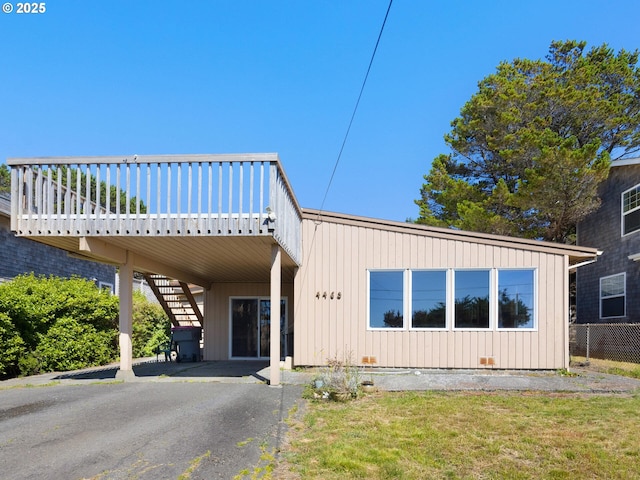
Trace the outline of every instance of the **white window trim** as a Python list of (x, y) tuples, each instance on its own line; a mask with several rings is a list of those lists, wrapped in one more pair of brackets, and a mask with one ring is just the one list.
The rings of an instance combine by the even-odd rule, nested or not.
[[(448, 293), (450, 289), (450, 285), (451, 269), (443, 268), (417, 268), (407, 270), (408, 274), (409, 283), (407, 287), (408, 297), (406, 300), (408, 304), (409, 322), (407, 330), (419, 332), (435, 332), (448, 331), (451, 324), (449, 312), (451, 310), (449, 302)], [(445, 326), (433, 328), (425, 327), (412, 327), (412, 321), (413, 313), (412, 309), (413, 299), (413, 272), (445, 272)]]
[[(478, 332), (537, 332), (539, 328), (539, 272), (537, 267), (530, 266), (528, 267), (496, 267), (446, 268), (385, 269), (378, 269), (374, 268), (366, 270), (366, 330), (379, 332), (400, 331), (425, 332), (459, 331)], [(498, 298), (499, 270), (525, 270), (533, 272), (533, 328), (500, 328), (498, 322)], [(489, 271), (489, 326), (485, 328), (468, 328), (455, 326), (455, 271)], [(446, 301), (445, 328), (413, 327), (411, 323), (412, 311), (412, 275), (413, 271), (445, 271)], [(397, 328), (371, 327), (370, 308), (370, 272), (403, 272), (403, 327)], [(625, 313), (626, 311), (626, 278), (625, 280)], [(232, 297), (235, 298), (257, 298), (251, 296), (247, 297)]]
[[(451, 326), (451, 331), (458, 331), (481, 332), (494, 331), (498, 320), (493, 318), (497, 316), (497, 310), (493, 307), (495, 294), (495, 268), (477, 267), (470, 268), (451, 268), (451, 293), (450, 304), (452, 313)], [(465, 271), (489, 271), (489, 323), (488, 327), (484, 328), (456, 327), (455, 322), (455, 272), (462, 272)]]
[[(538, 269), (534, 267), (518, 267), (514, 268), (510, 267), (496, 268), (495, 303), (496, 331), (505, 332), (515, 331), (516, 332), (538, 332), (538, 327)], [(502, 270), (533, 270), (533, 328), (500, 328), (498, 320), (498, 305), (499, 271)]]
[[(410, 309), (410, 291), (407, 295), (407, 288), (410, 288), (410, 274), (408, 269), (396, 269), (390, 268), (384, 269), (367, 269), (367, 275), (366, 290), (367, 294), (366, 303), (366, 325), (368, 331), (380, 331), (384, 332), (393, 331), (404, 331), (408, 330), (407, 325), (407, 313)], [(371, 272), (402, 272), (403, 290), (403, 327), (397, 328), (373, 327), (371, 326), (370, 309), (371, 300), (370, 296), (371, 292), (370, 285), (370, 278)]]
[[(626, 272), (621, 272), (616, 274), (600, 277), (599, 282), (599, 318), (603, 319), (626, 318), (627, 314), (626, 305), (626, 283)], [(624, 311), (623, 315), (603, 317), (602, 306), (603, 297), (602, 292), (602, 281), (609, 278), (616, 277), (620, 276), (621, 274), (623, 278), (623, 293), (620, 295), (613, 295), (604, 297), (608, 299), (612, 298), (623, 297), (624, 301), (623, 305)]]
[(114, 294), (114, 286), (112, 283), (99, 281), (98, 284), (98, 288), (101, 290), (108, 289), (111, 294)]
[[(625, 234), (625, 216), (640, 209), (640, 206), (633, 209), (628, 212), (624, 212), (624, 195), (629, 192), (633, 190), (640, 189), (640, 184), (637, 184), (621, 193), (620, 202), (620, 206), (621, 222), (620, 226), (621, 230), (621, 237), (625, 237), (640, 232), (640, 228), (631, 232)], [(617, 317), (605, 317), (608, 318), (619, 318)], [(626, 282), (625, 284), (625, 292), (626, 290)], [(625, 302), (625, 308), (626, 306), (626, 300)], [(626, 314), (626, 307), (625, 312)]]

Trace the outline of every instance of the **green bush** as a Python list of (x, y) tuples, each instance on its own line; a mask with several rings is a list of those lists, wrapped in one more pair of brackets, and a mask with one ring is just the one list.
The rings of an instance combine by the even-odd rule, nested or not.
[[(118, 353), (118, 332), (119, 298), (99, 288), (92, 281), (77, 277), (67, 279), (29, 274), (20, 276), (0, 286), (0, 378), (22, 375), (29, 375), (53, 371), (64, 371), (106, 364), (116, 360)], [(168, 342), (170, 335), (170, 323), (161, 306), (148, 300), (139, 292), (134, 292), (133, 303), (133, 353), (135, 357), (153, 356), (158, 345)]]
[(40, 368), (44, 371), (65, 371), (106, 364), (115, 360), (117, 351), (115, 347), (118, 333), (115, 329), (99, 331), (92, 325), (72, 318), (65, 317), (57, 320), (51, 328), (43, 335), (35, 350), (36, 357), (40, 360)]
[(152, 356), (156, 354), (157, 347), (168, 342), (170, 338), (170, 331), (171, 325), (169, 319), (163, 309), (159, 304), (150, 302), (141, 292), (135, 291), (133, 296), (132, 329), (132, 340), (133, 356), (138, 358)]
[(67, 279), (51, 276), (37, 276), (30, 274), (16, 277), (12, 281), (0, 284), (0, 311), (8, 315), (29, 350), (34, 350), (42, 336), (61, 318), (73, 318), (83, 323), (90, 324), (98, 331), (117, 329), (119, 304), (118, 297), (112, 295), (107, 291), (99, 289), (92, 281), (77, 277)]
[(0, 312), (0, 378), (12, 377), (18, 375), (20, 372), (19, 359), (25, 355), (26, 349), (24, 342), (8, 315)]
[[(117, 356), (117, 343), (119, 299), (107, 291), (99, 289), (92, 281), (77, 277), (67, 279), (51, 276), (37, 276), (29, 274), (16, 277), (11, 281), (0, 284), (0, 313), (5, 317), (0, 323), (2, 347), (11, 351), (2, 362), (6, 367), (5, 375), (9, 376), (34, 374), (54, 370), (63, 370), (95, 365), (112, 361)], [(70, 331), (64, 332), (64, 327), (68, 327)]]

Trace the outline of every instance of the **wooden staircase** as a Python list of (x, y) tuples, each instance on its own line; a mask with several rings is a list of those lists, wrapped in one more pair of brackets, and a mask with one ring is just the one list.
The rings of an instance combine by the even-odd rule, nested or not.
[(202, 313), (195, 299), (192, 291), (188, 284), (180, 281), (174, 280), (162, 275), (152, 274), (145, 274), (144, 277), (150, 287), (169, 318), (173, 326), (197, 326), (202, 327), (203, 323), (203, 318)]

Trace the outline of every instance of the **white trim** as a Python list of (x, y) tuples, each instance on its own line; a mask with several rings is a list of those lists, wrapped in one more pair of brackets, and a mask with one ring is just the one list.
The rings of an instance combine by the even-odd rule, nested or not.
[[(450, 305), (448, 299), (450, 269), (444, 268), (417, 268), (415, 269), (407, 269), (408, 278), (410, 279), (407, 289), (408, 295), (407, 304), (408, 302), (408, 317), (409, 321), (408, 326), (408, 331), (425, 332), (449, 331), (450, 321), (449, 315)], [(443, 272), (445, 275), (445, 296), (444, 300), (445, 304), (445, 327), (413, 327), (413, 276), (414, 272)]]
[[(505, 267), (503, 268), (496, 268), (496, 291), (495, 300), (496, 316), (495, 331), (504, 332), (509, 332), (513, 331), (518, 332), (538, 332), (538, 321), (538, 268), (534, 267)], [(532, 282), (532, 290), (533, 326), (530, 328), (523, 327), (519, 328), (516, 327), (512, 328), (501, 328), (499, 325), (498, 311), (499, 305), (499, 271), (512, 271), (514, 270), (532, 271), (533, 275)]]
[[(626, 272), (622, 272), (616, 274), (605, 276), (599, 278), (599, 319), (605, 319), (624, 318), (627, 316), (626, 303)], [(602, 281), (606, 279), (620, 276), (624, 277), (623, 278), (623, 294), (611, 295), (607, 296), (606, 299), (609, 299), (621, 297), (623, 298), (623, 308), (624, 312), (623, 315), (619, 315), (603, 317), (602, 306), (603, 297), (602, 294)]]
[[(475, 267), (467, 268), (464, 267), (460, 268), (452, 268), (452, 293), (453, 297), (451, 305), (451, 309), (453, 312), (453, 320), (451, 326), (451, 331), (464, 331), (481, 332), (494, 331), (495, 327), (494, 314), (497, 312), (492, 310), (493, 297), (495, 296), (493, 287), (494, 277), (492, 271), (495, 269), (491, 267)], [(455, 277), (456, 272), (467, 272), (469, 271), (481, 271), (489, 273), (488, 290), (489, 297), (488, 300), (488, 306), (489, 308), (488, 317), (489, 322), (487, 327), (456, 327), (455, 304)]]
[[(459, 331), (478, 332), (538, 332), (539, 326), (539, 268), (534, 266), (524, 267), (482, 267), (460, 268), (433, 268), (397, 269), (366, 269), (366, 284), (367, 292), (366, 307), (366, 331), (373, 331), (440, 332), (444, 331), (453, 332)], [(498, 320), (499, 310), (499, 271), (515, 271), (513, 270), (531, 271), (533, 275), (532, 293), (533, 327), (509, 328), (500, 328)], [(489, 272), (488, 294), (489, 323), (487, 327), (455, 327), (455, 273), (470, 271)], [(445, 272), (445, 328), (412, 327), (413, 285), (413, 272)], [(370, 327), (371, 317), (371, 287), (370, 276), (372, 272), (403, 272), (403, 301), (403, 326), (398, 328)]]
[[(366, 303), (367, 307), (366, 309), (367, 313), (366, 318), (366, 329), (369, 331), (381, 331), (385, 332), (390, 331), (407, 331), (407, 312), (409, 308), (407, 302), (407, 285), (408, 269), (395, 268), (397, 269), (389, 268), (383, 268), (381, 269), (373, 268), (366, 270), (367, 274), (367, 294)], [(403, 326), (399, 328), (387, 327), (389, 328), (381, 327), (371, 327), (371, 288), (370, 277), (372, 272), (402, 272), (402, 293), (403, 297), (402, 302)]]
[(640, 205), (637, 206), (631, 209), (627, 212), (624, 211), (624, 198), (625, 194), (630, 192), (634, 190), (639, 190), (638, 195), (640, 195), (640, 184), (637, 184), (632, 187), (626, 190), (621, 193), (620, 202), (621, 226), (621, 236), (624, 237), (631, 235), (635, 233), (640, 232), (640, 228), (639, 228), (625, 234), (625, 216), (635, 212), (640, 211)]
[(613, 168), (622, 166), (635, 165), (639, 165), (640, 163), (640, 157), (636, 157), (634, 158), (628, 158), (613, 160), (611, 163), (610, 167)]
[(628, 256), (628, 259), (633, 261), (638, 262), (640, 261), (640, 253), (636, 253)]
[[(98, 288), (101, 290), (106, 289), (108, 288), (110, 293), (113, 294), (115, 293), (114, 286), (114, 284), (109, 282), (98, 281)], [(134, 282), (135, 284), (135, 280), (134, 278)]]

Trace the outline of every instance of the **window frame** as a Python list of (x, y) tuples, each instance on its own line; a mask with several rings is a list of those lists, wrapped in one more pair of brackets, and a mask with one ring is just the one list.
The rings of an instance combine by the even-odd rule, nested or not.
[[(621, 272), (616, 274), (600, 277), (599, 282), (599, 319), (606, 319), (625, 318), (627, 316), (626, 303), (626, 272)], [(603, 297), (602, 284), (604, 280), (616, 277), (622, 277), (623, 294), (608, 295), (607, 297)], [(603, 316), (603, 300), (617, 298), (622, 297), (623, 301), (623, 315)]]
[[(495, 268), (477, 267), (479, 268), (452, 268), (450, 291), (449, 295), (451, 315), (451, 331), (476, 331), (481, 332), (494, 331), (496, 322), (494, 318), (497, 313), (494, 306), (494, 300)], [(488, 323), (487, 327), (458, 327), (456, 324), (456, 272), (488, 272), (489, 276), (488, 281)]]
[(629, 209), (629, 211), (625, 212), (625, 195), (626, 195), (635, 190), (638, 190), (637, 195), (640, 196), (640, 183), (622, 192), (621, 195), (620, 211), (621, 215), (621, 236), (624, 237), (635, 233), (640, 232), (640, 227), (625, 234), (625, 220), (627, 216), (632, 213), (640, 211), (640, 203), (636, 206)]
[[(442, 268), (426, 268), (404, 269), (376, 268), (366, 269), (366, 331), (410, 331), (433, 332), (445, 331), (504, 332), (537, 332), (539, 327), (539, 268), (534, 266), (526, 267), (502, 267)], [(457, 327), (455, 321), (455, 280), (456, 272), (467, 272), (470, 271), (481, 271), (489, 273), (489, 300), (488, 304), (489, 312), (489, 325), (485, 327)], [(500, 327), (499, 318), (499, 277), (501, 271), (532, 271), (532, 295), (533, 323), (532, 327)], [(445, 327), (413, 327), (413, 276), (414, 272), (445, 272)], [(379, 272), (402, 272), (402, 305), (403, 323), (401, 327), (372, 327), (371, 322), (371, 274)], [(625, 281), (625, 296), (626, 294), (626, 279)], [(625, 299), (625, 312), (626, 310), (626, 297)]]
[[(430, 269), (419, 268), (408, 270), (409, 283), (408, 286), (409, 297), (407, 301), (409, 305), (409, 331), (448, 331), (451, 324), (451, 317), (450, 313), (451, 309), (449, 300), (449, 296), (451, 279), (451, 269), (445, 268), (434, 268)], [(444, 297), (445, 303), (445, 323), (444, 327), (417, 327), (413, 325), (413, 307), (414, 303), (413, 294), (413, 276), (415, 272), (443, 272), (445, 275), (445, 281), (444, 285), (445, 293)]]
[[(536, 332), (538, 329), (538, 269), (534, 267), (516, 267), (514, 268), (508, 267), (496, 269), (495, 309), (496, 313), (496, 331)], [(532, 271), (532, 305), (533, 311), (532, 320), (533, 324), (532, 327), (500, 327), (499, 297), (500, 293), (499, 289), (500, 285), (500, 271)]]
[[(384, 332), (389, 331), (403, 331), (407, 330), (407, 318), (408, 304), (407, 287), (408, 281), (407, 279), (409, 270), (405, 269), (386, 269), (367, 269), (367, 283), (366, 287), (367, 293), (366, 310), (367, 330), (374, 331), (380, 331)], [(384, 272), (402, 272), (402, 309), (403, 321), (401, 327), (374, 327), (371, 323), (371, 273), (381, 273)]]

